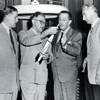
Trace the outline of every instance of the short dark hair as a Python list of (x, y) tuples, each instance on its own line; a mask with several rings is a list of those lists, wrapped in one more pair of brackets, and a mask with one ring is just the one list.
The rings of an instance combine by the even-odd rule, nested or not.
[(3, 18), (7, 15), (13, 12), (18, 12), (18, 11), (15, 7), (11, 6), (7, 6), (9, 7), (4, 7), (4, 9), (2, 9), (1, 13)]
[(44, 17), (45, 19), (45, 15), (41, 12), (38, 11), (33, 14), (31, 16), (27, 24), (29, 30), (32, 26), (32, 19), (39, 16), (40, 15)]
[(98, 13), (97, 8), (93, 5), (95, 4), (84, 4), (82, 7), (82, 11), (85, 7), (90, 8), (92, 8), (94, 12)]
[(72, 16), (71, 12), (65, 10), (61, 11), (58, 15), (58, 19), (59, 18), (60, 14), (64, 13), (62, 14), (68, 14), (69, 15), (69, 19), (72, 20)]
[(40, 15), (44, 17), (45, 19), (45, 15), (41, 12), (38, 11), (36, 12), (30, 17), (31, 21), (34, 17), (38, 17)]

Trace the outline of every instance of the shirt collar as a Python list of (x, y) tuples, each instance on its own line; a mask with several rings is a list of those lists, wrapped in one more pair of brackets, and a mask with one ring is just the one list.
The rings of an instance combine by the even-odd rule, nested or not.
[(91, 27), (93, 28), (96, 24), (98, 22), (99, 18), (97, 18), (94, 22)]
[(6, 30), (9, 36), (9, 32), (10, 28), (3, 22), (1, 24), (3, 25)]
[(70, 26), (63, 32), (64, 34), (68, 32), (70, 28)]

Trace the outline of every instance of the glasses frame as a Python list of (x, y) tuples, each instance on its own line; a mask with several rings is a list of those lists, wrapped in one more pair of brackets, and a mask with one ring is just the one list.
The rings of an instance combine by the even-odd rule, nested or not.
[(46, 25), (46, 22), (42, 21), (44, 20), (33, 19), (34, 20), (39, 21), (41, 25)]

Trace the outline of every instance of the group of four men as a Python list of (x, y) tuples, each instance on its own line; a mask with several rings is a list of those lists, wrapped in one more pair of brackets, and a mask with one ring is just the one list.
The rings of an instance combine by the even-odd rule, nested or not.
[[(17, 34), (14, 32), (12, 28), (15, 28), (16, 24), (18, 21), (18, 12), (16, 8), (9, 6), (10, 7), (5, 7), (2, 11), (3, 20), (0, 25), (0, 100), (16, 100), (17, 98), (18, 89), (19, 89), (21, 85), (22, 95), (22, 99), (25, 100), (44, 100), (45, 98), (46, 85), (48, 80), (47, 62), (51, 62), (52, 63), (51, 67), (52, 67), (54, 83), (54, 99), (57, 100), (76, 100), (77, 96), (77, 86), (78, 66), (77, 68), (78, 63), (77, 58), (81, 51), (82, 39), (82, 34), (72, 28), (71, 29), (72, 16), (70, 12), (68, 11), (61, 11), (58, 16), (58, 21), (59, 29), (56, 27), (51, 27), (45, 30), (45, 25), (46, 21), (44, 16), (43, 13), (39, 12), (34, 13), (31, 17), (32, 27), (28, 30), (27, 31), (23, 30), (21, 31)], [(88, 50), (90, 50), (88, 53), (86, 61), (88, 62), (88, 70), (91, 71), (87, 74), (94, 77), (88, 79), (92, 85), (93, 84), (97, 84), (98, 88), (100, 84), (99, 72), (100, 68), (99, 67), (99, 43), (99, 24), (100, 20), (99, 19), (95, 10), (95, 8), (93, 5), (89, 6), (85, 5), (82, 10), (83, 12), (83, 20), (89, 21), (90, 20), (89, 24), (93, 24), (94, 22), (97, 23), (96, 24), (92, 26), (97, 26), (94, 30), (95, 32), (91, 38), (95, 37), (95, 41), (94, 42), (94, 38), (91, 43), (87, 43)], [(37, 54), (39, 54), (43, 48), (48, 39), (49, 34), (50, 35), (54, 35), (54, 37), (46, 53), (41, 56), (43, 56), (43, 60), (40, 65), (40, 63), (35, 61), (36, 59)], [(20, 67), (20, 71), (18, 68), (18, 59), (19, 61), (18, 52), (19, 48), (18, 47), (18, 42), (20, 43), (20, 48), (21, 46), (20, 53), (21, 51)], [(85, 61), (83, 65), (85, 69)], [(9, 34), (12, 33), (12, 36)], [(16, 40), (19, 38), (19, 41)], [(93, 46), (88, 46), (88, 45), (92, 45)], [(93, 99), (96, 100), (100, 100), (98, 99)], [(97, 19), (96, 22), (95, 21), (95, 19)], [(90, 42), (90, 40), (87, 41)], [(89, 18), (92, 17), (91, 19)], [(97, 93), (97, 88), (96, 91)]]

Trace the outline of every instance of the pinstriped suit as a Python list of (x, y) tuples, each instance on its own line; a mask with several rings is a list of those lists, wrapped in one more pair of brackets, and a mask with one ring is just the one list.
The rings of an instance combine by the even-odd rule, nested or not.
[[(66, 44), (67, 45), (66, 49), (63, 49), (60, 42), (57, 42), (57, 40), (59, 36), (60, 32), (55, 35), (52, 46), (53, 56), (54, 54), (54, 59), (52, 63), (52, 67), (54, 82), (54, 86), (55, 100), (76, 100), (76, 95), (77, 79), (78, 70), (77, 63), (77, 57), (79, 54), (81, 50), (82, 37), (80, 33), (76, 31), (71, 28), (70, 28), (68, 32), (67, 32), (65, 36), (66, 36), (69, 41), (65, 40), (67, 41)], [(73, 44), (68, 44), (70, 42)]]
[(18, 48), (17, 39), (17, 35), (13, 30), (12, 33), (13, 31), (13, 36), (15, 48), (16, 50), (16, 55), (14, 52), (9, 36), (5, 28), (1, 23), (0, 26), (0, 94), (4, 94), (13, 93), (14, 89), (15, 89), (17, 84), (19, 84), (18, 79)]

